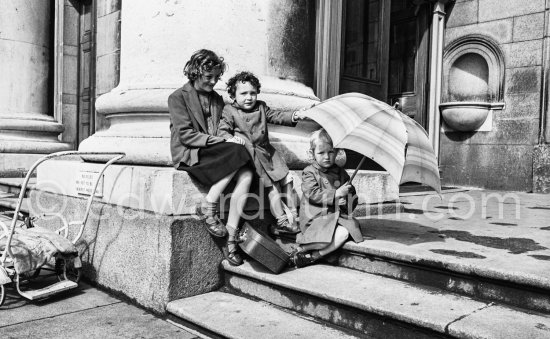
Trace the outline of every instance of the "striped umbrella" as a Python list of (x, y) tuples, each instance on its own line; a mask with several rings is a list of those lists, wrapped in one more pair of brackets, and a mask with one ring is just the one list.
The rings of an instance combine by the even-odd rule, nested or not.
[[(304, 112), (303, 115), (315, 121), (323, 127), (331, 137), (336, 148), (343, 148), (353, 150), (373, 160), (383, 167), (400, 184), (407, 182), (417, 182), (428, 185), (440, 193), (441, 187), (437, 161), (426, 132), (416, 121), (385, 103), (363, 94), (357, 93), (348, 93), (328, 99)], [(352, 177), (352, 180), (364, 160), (363, 159)]]

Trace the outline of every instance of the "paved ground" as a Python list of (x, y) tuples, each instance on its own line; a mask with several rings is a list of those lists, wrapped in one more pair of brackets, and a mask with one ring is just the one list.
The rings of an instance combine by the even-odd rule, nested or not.
[(372, 253), (378, 252), (409, 261), (417, 261), (425, 260), (441, 264), (463, 273), (474, 273), (483, 276), (513, 281), (550, 289), (550, 195), (513, 192), (501, 192), (481, 190), (463, 190), (444, 193), (441, 198), (434, 194), (401, 196), (401, 201), (404, 206), (404, 212), (361, 220), (364, 234), (373, 238), (358, 244), (348, 244), (347, 246), (361, 248)]
[(0, 338), (4, 339), (13, 338), (155, 338), (199, 338), (194, 334), (190, 333), (139, 308), (124, 302), (104, 292), (82, 283), (80, 289), (74, 292), (70, 291), (62, 295), (37, 302), (30, 302), (16, 295), (13, 289), (9, 288), (5, 304), (0, 309)]

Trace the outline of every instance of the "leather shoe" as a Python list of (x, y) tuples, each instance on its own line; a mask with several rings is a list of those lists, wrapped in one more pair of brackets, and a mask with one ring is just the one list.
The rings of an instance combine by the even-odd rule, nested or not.
[[(233, 266), (239, 266), (243, 264), (243, 260), (241, 256), (237, 251), (237, 241), (233, 240), (227, 240), (227, 245), (223, 247), (223, 254), (226, 260)], [(230, 250), (228, 245), (233, 245), (231, 250)]]
[(197, 204), (196, 213), (199, 217), (199, 219), (204, 221), (207, 231), (213, 236), (222, 238), (227, 235), (227, 231), (225, 227), (217, 215), (209, 216), (205, 215), (202, 211), (200, 204)]

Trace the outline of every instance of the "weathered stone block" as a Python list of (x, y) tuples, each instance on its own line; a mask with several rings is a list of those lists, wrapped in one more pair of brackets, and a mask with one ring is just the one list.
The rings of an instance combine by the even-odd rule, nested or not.
[(518, 41), (538, 39), (542, 38), (544, 33), (544, 13), (537, 13), (518, 17), (514, 17), (513, 35), (513, 40)]
[(463, 26), (479, 22), (478, 21), (478, 1), (467, 1), (465, 2), (459, 2), (455, 3), (451, 11), (447, 11), (447, 15), (448, 19), (446, 23), (446, 28)]
[(120, 0), (100, 0), (98, 1), (97, 2), (97, 13), (98, 17), (101, 17), (112, 13), (120, 10), (121, 7)]
[[(112, 205), (95, 201), (82, 237), (77, 243), (83, 262), (83, 270), (85, 277), (111, 290), (122, 293), (139, 304), (158, 313), (163, 313), (167, 301), (209, 292), (220, 287), (221, 279), (218, 267), (223, 256), (199, 220), (191, 216), (175, 217)], [(31, 193), (31, 214), (35, 214), (39, 211), (51, 210), (60, 213), (62, 218), (68, 221), (82, 220), (86, 205), (85, 199), (54, 194), (38, 190)], [(54, 230), (60, 227), (60, 218), (38, 219), (37, 224)], [(74, 229), (69, 236), (70, 240), (76, 234)]]
[(502, 145), (506, 144), (523, 145), (532, 145), (536, 143), (538, 135), (538, 119), (527, 119), (495, 119), (493, 122), (493, 129), (489, 132), (447, 132), (441, 135), (441, 140), (447, 140), (456, 143), (475, 145)]
[(506, 63), (506, 67), (510, 68), (541, 65), (542, 63), (542, 39), (538, 39), (540, 40), (535, 40), (513, 43), (503, 45), (503, 49), (505, 57)]
[(529, 1), (521, 0), (479, 0), (479, 21), (488, 21), (519, 16), (535, 13), (543, 12), (545, 9), (545, 0), (533, 0)]
[(65, 129), (62, 135), (62, 141), (76, 145), (77, 130), (71, 127), (77, 126), (77, 105), (73, 104), (69, 104), (63, 103), (62, 108), (62, 114), (63, 118), (62, 121)]
[(120, 26), (119, 22), (120, 18), (120, 12), (115, 12), (98, 18), (97, 29), (97, 39), (96, 37), (97, 45), (97, 57), (101, 56), (115, 52), (120, 50), (120, 34), (119, 30)]
[(533, 193), (550, 193), (550, 144), (544, 144), (535, 146), (533, 152)]
[(74, 95), (78, 94), (78, 76), (77, 72), (72, 71), (78, 68), (78, 57), (70, 55), (65, 55), (63, 61), (63, 92), (69, 94), (74, 94)]
[(74, 46), (78, 46), (79, 36), (79, 14), (77, 9), (72, 5), (66, 5), (64, 8), (64, 15), (63, 36), (63, 40), (64, 44), (66, 44)]
[(538, 131), (539, 119), (537, 118), (533, 119), (528, 118), (524, 119), (514, 119), (510, 120), (504, 119), (498, 119), (493, 122), (493, 131), (486, 133), (477, 133), (472, 136), (470, 143), (473, 144), (495, 144), (532, 145), (536, 143), (538, 136)]
[(96, 71), (96, 93), (98, 96), (108, 92), (112, 89), (118, 85), (119, 79), (119, 75), (117, 70), (119, 66), (120, 58), (119, 52), (115, 52), (113, 53), (104, 55), (97, 58)]
[(471, 34), (479, 34), (481, 31), (485, 35), (493, 39), (499, 43), (507, 43), (512, 41), (513, 23), (513, 18), (505, 19), (484, 23), (473, 24), (465, 26), (446, 28), (445, 33), (445, 42), (447, 45), (454, 40), (460, 37)]
[(541, 66), (535, 66), (531, 67), (506, 69), (507, 74), (506, 79), (506, 93), (514, 93), (537, 92), (540, 90), (541, 74)]
[(440, 151), (440, 165), (442, 172), (442, 184), (485, 188), (498, 190), (531, 191), (533, 182), (532, 177), (532, 145), (508, 145), (458, 144), (442, 139)]
[(507, 93), (504, 97), (506, 109), (502, 110), (500, 116), (501, 118), (518, 117), (532, 117), (530, 118), (538, 117), (540, 113), (540, 93), (525, 93), (513, 94)]

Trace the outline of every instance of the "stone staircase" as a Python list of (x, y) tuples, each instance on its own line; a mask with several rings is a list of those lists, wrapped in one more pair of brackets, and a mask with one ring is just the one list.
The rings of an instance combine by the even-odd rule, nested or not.
[[(170, 302), (167, 307), (170, 319), (211, 337), (234, 338), (341, 338), (351, 337), (364, 338), (550, 338), (550, 282), (545, 276), (550, 266), (542, 260), (540, 266), (531, 267), (524, 258), (515, 254), (503, 254), (502, 261), (517, 260), (517, 270), (511, 270), (503, 266), (486, 251), (488, 258), (475, 265), (475, 258), (465, 242), (460, 245), (472, 258), (459, 258), (442, 253), (410, 250), (412, 242), (404, 244), (376, 239), (357, 243), (347, 243), (332, 263), (321, 263), (301, 269), (290, 268), (279, 275), (272, 274), (251, 259), (241, 266), (234, 267), (223, 261), (225, 285), (221, 290)], [(381, 219), (374, 222), (361, 221), (365, 235), (386, 233), (397, 221)], [(441, 234), (431, 230), (433, 239), (454, 234), (448, 230), (440, 230)], [(287, 240), (278, 239), (281, 246), (289, 252), (293, 244)], [(449, 254), (456, 239), (449, 239), (447, 245)], [(434, 239), (432, 249), (442, 245)], [(494, 250), (495, 244), (489, 244), (498, 256), (501, 249)], [(531, 274), (529, 270), (542, 272)]]

